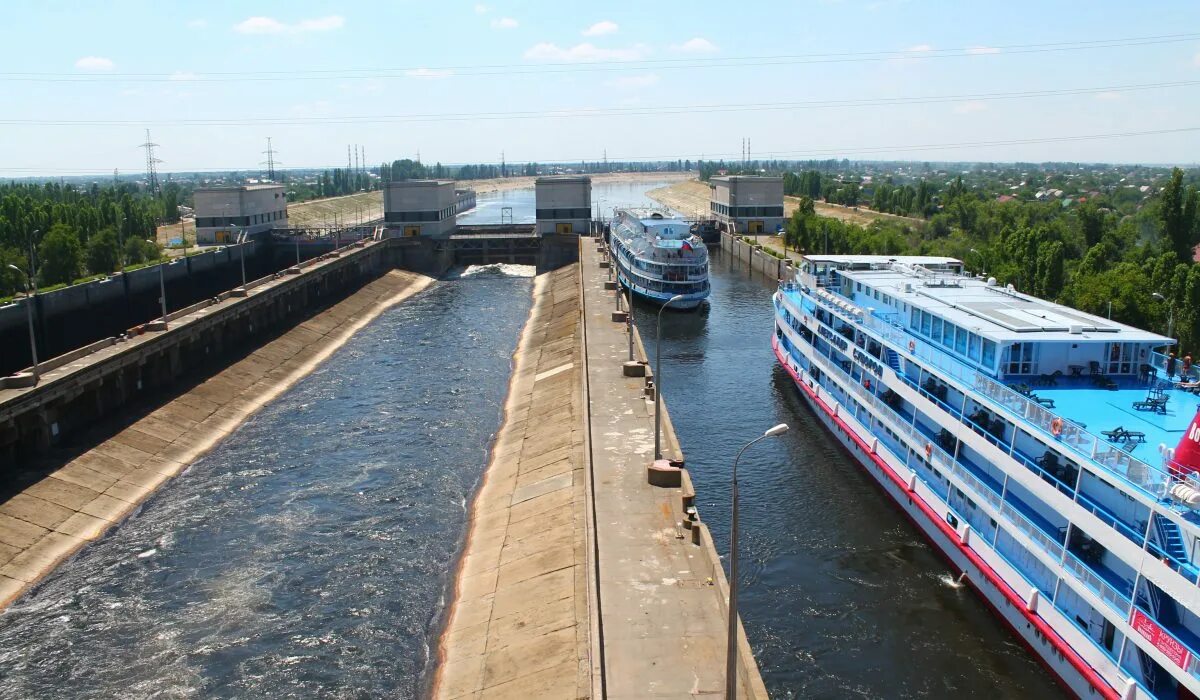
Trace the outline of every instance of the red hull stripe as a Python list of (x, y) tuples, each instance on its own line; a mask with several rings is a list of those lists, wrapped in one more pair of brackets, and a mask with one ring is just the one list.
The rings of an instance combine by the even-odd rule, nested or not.
[[(1031, 624), (1047, 638), (1057, 651), (1063, 655), (1075, 670), (1079, 672), (1100, 695), (1108, 700), (1120, 700), (1120, 694), (1089, 664), (1041, 618), (1027, 609), (1025, 600), (984, 561), (971, 549), (962, 544), (956, 531), (947, 523), (920, 498), (912, 498), (913, 502), (921, 511), (957, 548), (1005, 597)], [(884, 460), (870, 450), (869, 446), (803, 381), (784, 358), (776, 338), (772, 336), (772, 346), (777, 359), (799, 387), (809, 395), (813, 402), (829, 415), (842, 432), (852, 439), (863, 453), (867, 454), (898, 488), (907, 492), (908, 486)]]

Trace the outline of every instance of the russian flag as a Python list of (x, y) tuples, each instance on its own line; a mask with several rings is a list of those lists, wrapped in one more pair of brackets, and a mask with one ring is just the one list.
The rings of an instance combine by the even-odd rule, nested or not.
[(692, 245), (687, 241), (685, 240), (682, 244), (682, 249), (689, 251), (692, 251), (693, 249)]

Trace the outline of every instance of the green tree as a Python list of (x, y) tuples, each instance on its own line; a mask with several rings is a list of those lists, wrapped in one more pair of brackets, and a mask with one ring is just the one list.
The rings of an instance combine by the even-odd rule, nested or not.
[(126, 265), (136, 264), (159, 259), (162, 255), (160, 246), (143, 239), (137, 238), (126, 239), (124, 247)]
[(1182, 181), (1183, 171), (1175, 167), (1168, 183), (1162, 190), (1159, 203), (1159, 215), (1167, 241), (1180, 260), (1189, 261), (1193, 259), (1193, 251), (1197, 242), (1195, 238), (1195, 219), (1197, 208), (1197, 192), (1191, 187), (1184, 188)]
[(115, 228), (107, 227), (91, 237), (87, 245), (87, 268), (93, 274), (108, 273), (114, 271), (118, 265), (119, 250), (118, 241)]
[(69, 283), (81, 276), (83, 271), (83, 250), (77, 231), (72, 227), (65, 224), (55, 224), (45, 235), (38, 249), (38, 255), (41, 265), (38, 274), (40, 283), (47, 285), (62, 283)]

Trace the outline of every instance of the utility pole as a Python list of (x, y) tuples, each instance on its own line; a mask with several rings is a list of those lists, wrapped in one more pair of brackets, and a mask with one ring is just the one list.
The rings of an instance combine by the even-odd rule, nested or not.
[(503, 150), (501, 153), (501, 170), (500, 174), (502, 178), (507, 177), (506, 171), (505, 154)]
[(157, 195), (159, 192), (159, 187), (156, 170), (156, 164), (163, 162), (155, 157), (154, 152), (154, 148), (160, 146), (152, 142), (150, 130), (146, 128), (146, 142), (140, 145), (146, 152), (146, 173), (148, 190), (153, 194)]

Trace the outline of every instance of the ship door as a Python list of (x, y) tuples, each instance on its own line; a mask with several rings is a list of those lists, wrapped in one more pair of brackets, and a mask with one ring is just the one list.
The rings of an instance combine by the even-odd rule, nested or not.
[(555, 223), (555, 229), (557, 234), (569, 234), (573, 233), (573, 224), (569, 223)]
[(760, 234), (764, 232), (764, 221), (749, 221), (748, 224), (748, 233), (752, 235)]
[(1102, 633), (1102, 645), (1112, 653), (1114, 646), (1115, 628), (1113, 624), (1106, 619), (1103, 624)]
[(416, 226), (405, 226), (403, 232), (403, 236), (419, 236), (422, 228), (418, 225)]

